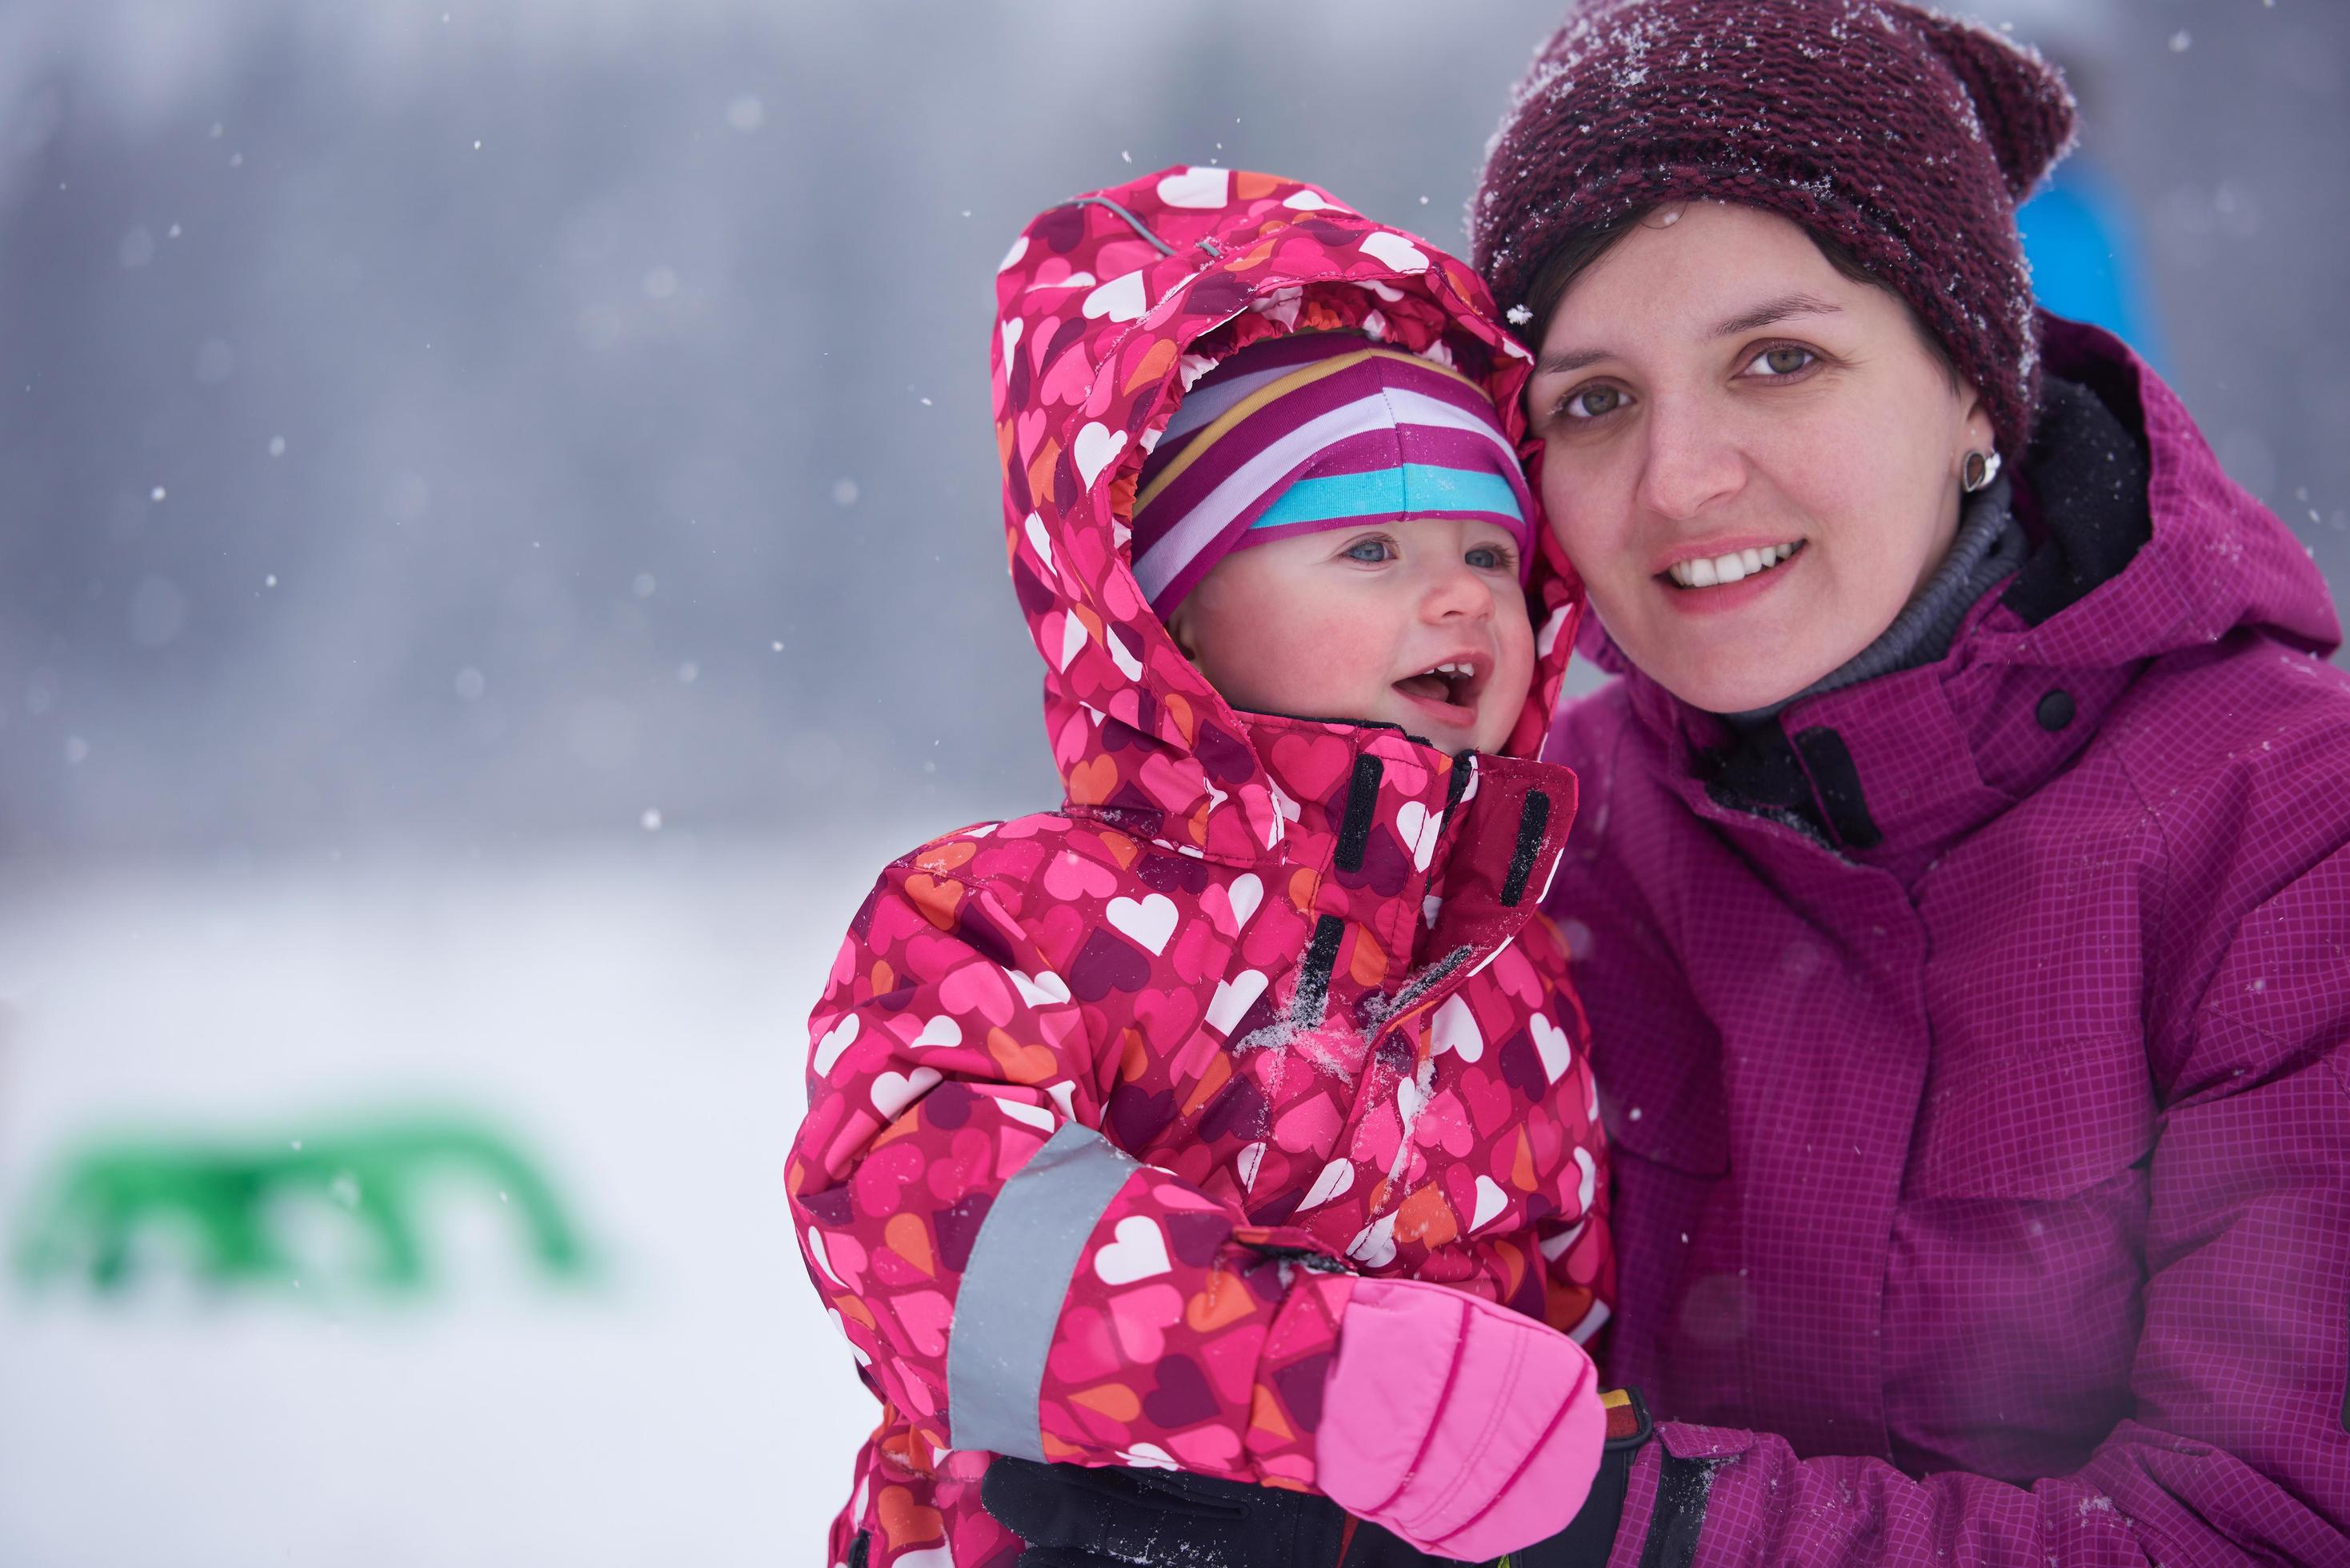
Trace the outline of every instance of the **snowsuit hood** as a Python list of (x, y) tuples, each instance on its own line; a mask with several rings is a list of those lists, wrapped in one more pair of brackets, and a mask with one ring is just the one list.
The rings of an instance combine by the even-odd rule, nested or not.
[[(1238, 348), (1295, 330), (1348, 329), (1453, 367), (1487, 389), (1512, 440), (1529, 459), (1521, 397), (1532, 362), (1499, 320), (1476, 275), (1405, 232), (1369, 222), (1312, 184), (1243, 171), (1179, 167), (1077, 198), (1040, 216), (1014, 243), (999, 272), (993, 363), (1010, 573), (1033, 639), (1045, 664), (1045, 718), (1070, 808), (1230, 863), (1254, 863), (1277, 847), (1299, 802), (1269, 763), (1270, 733), (1253, 717), (1236, 713), (1176, 647), (1133, 578), (1128, 547), (1136, 473), (1189, 386)], [(1580, 585), (1537, 518), (1538, 548), (1527, 590), (1538, 655), (1535, 680), (1506, 753), (1531, 758), (1546, 732), (1584, 603)]]
[(2350, 1445), (2344, 1425), (2350, 1242), (2350, 678), (2324, 661), (2340, 634), (2322, 578), (2289, 530), (2225, 475), (2178, 399), (2122, 345), (2096, 329), (2043, 317), (2046, 391), (2017, 493), (2033, 553), (1970, 609), (1945, 658), (1793, 703), (1754, 744), (1632, 671), (1563, 714), (1552, 753), (1579, 769), (1586, 805), (1552, 898), (1575, 936), (1611, 1139), (1624, 1294), (1607, 1370), (1647, 1392), (1662, 1439), (1637, 1466), (1614, 1563), (1661, 1539), (1695, 1542), (1701, 1559), (1905, 1563), (1953, 1549), (1971, 1560), (2057, 1564), (2350, 1560)]

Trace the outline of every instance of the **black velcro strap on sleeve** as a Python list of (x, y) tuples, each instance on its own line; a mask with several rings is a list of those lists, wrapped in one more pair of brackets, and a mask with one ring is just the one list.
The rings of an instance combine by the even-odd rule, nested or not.
[(1503, 907), (1515, 907), (1523, 898), (1546, 829), (1551, 809), (1551, 799), (1545, 791), (1529, 790), (1523, 805), (1515, 845), (1499, 899)]
[(1346, 927), (1342, 918), (1326, 913), (1320, 916), (1301, 968), (1291, 1008), (1291, 1021), (1305, 1027), (1318, 1026), (1324, 1020), (1333, 971)]
[(1679, 1459), (1667, 1452), (1662, 1454), (1656, 1500), (1638, 1568), (1690, 1568), (1695, 1558), (1712, 1480), (1713, 1463), (1705, 1460)]
[(1377, 756), (1358, 755), (1355, 762), (1343, 823), (1333, 856), (1336, 869), (1351, 873), (1360, 869), (1373, 820), (1378, 787), (1383, 776), (1383, 763)]

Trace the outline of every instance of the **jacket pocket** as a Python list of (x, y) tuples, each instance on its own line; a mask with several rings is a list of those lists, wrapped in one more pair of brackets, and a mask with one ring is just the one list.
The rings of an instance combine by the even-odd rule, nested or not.
[(1997, 1039), (1969, 1040), (1961, 1031), (1939, 1032), (1906, 1188), (1912, 1198), (2064, 1199), (2082, 1194), (2143, 1162), (2153, 1149), (2158, 1125), (2143, 1037), (2043, 1032), (2033, 1039), (2011, 1032)]

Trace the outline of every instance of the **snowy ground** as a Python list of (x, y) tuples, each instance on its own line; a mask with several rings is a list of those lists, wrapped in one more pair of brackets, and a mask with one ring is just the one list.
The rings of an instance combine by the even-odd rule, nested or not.
[(274, 1147), (420, 1106), (486, 1123), (536, 1158), (580, 1224), (598, 1264), (586, 1284), (541, 1278), (490, 1193), (445, 1184), (425, 1213), (439, 1281), (417, 1301), (393, 1301), (360, 1280), (364, 1251), (331, 1213), (284, 1217), (319, 1270), (297, 1289), (204, 1291), (168, 1247), (140, 1286), (109, 1299), (80, 1281), (35, 1287), (17, 1268), (0, 1275), (0, 1562), (19, 1568), (63, 1564), (588, 1564), (810, 1563), (873, 1407), (806, 1282), (786, 1223), (782, 1167), (802, 1103), (803, 1020), (850, 910), (895, 843), (681, 845), (650, 834), (631, 850), (504, 866), (314, 863), (301, 868), (132, 872), (67, 881), (0, 875), (0, 1230), (16, 1245), (46, 1175), (89, 1139), (118, 1132)]

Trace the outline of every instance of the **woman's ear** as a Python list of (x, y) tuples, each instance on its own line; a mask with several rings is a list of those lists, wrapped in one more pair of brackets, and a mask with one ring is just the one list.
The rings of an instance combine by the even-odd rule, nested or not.
[(1996, 432), (1989, 408), (1981, 392), (1970, 383), (1962, 382), (1959, 385), (1956, 401), (1958, 408), (1962, 410), (1957, 436), (1956, 462), (1962, 469), (1969, 453), (1978, 452), (1989, 455), (1996, 452)]

